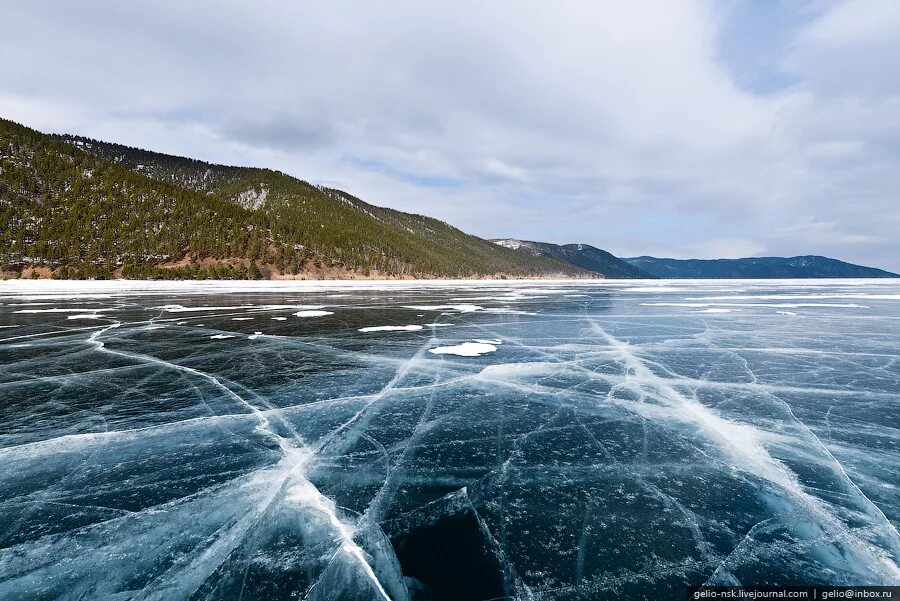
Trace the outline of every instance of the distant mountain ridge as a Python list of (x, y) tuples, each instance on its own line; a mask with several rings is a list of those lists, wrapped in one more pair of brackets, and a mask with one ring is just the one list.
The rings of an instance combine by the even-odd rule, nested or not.
[(225, 166), (74, 136), (45, 134), (0, 118), (0, 272), (41, 277), (176, 277), (180, 278), (313, 277), (598, 277), (555, 258), (524, 255), (462, 232), (440, 220), (371, 205), (343, 191), (320, 187), (270, 169)]
[(629, 263), (659, 278), (675, 278), (680, 279), (697, 278), (744, 279), (795, 278), (883, 278), (900, 277), (900, 275), (876, 268), (857, 265), (822, 256), (807, 255), (792, 257), (754, 257), (735, 259), (674, 259), (645, 256), (623, 259)]
[(649, 278), (654, 276), (639, 268), (616, 257), (607, 251), (585, 244), (571, 244), (559, 245), (550, 243), (520, 240), (516, 239), (492, 239), (495, 244), (526, 254), (543, 257), (551, 257), (563, 261), (581, 269), (601, 274), (607, 278)]

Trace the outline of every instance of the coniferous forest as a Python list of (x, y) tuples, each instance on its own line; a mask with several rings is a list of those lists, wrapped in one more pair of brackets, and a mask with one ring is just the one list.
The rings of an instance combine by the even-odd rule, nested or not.
[(0, 262), (5, 277), (205, 279), (257, 279), (273, 277), (461, 277), (597, 276), (554, 258), (519, 253), (467, 234), (437, 219), (376, 207), (342, 191), (315, 186), (275, 170), (222, 166), (79, 137), (44, 134), (7, 120), (0, 120)]

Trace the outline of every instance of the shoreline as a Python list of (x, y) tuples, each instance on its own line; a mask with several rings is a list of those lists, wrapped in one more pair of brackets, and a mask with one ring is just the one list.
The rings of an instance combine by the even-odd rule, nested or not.
[[(420, 276), (389, 274), (372, 271), (367, 275), (354, 270), (336, 269), (310, 270), (295, 274), (284, 274), (267, 270), (262, 272), (264, 277), (254, 278), (222, 278), (150, 277), (144, 278), (123, 276), (121, 267), (112, 273), (112, 277), (96, 278), (80, 278), (56, 277), (56, 273), (47, 267), (25, 268), (19, 273), (12, 271), (0, 272), (0, 283), (10, 281), (131, 281), (210, 282), (214, 281), (233, 282), (247, 281), (266, 282), (336, 281), (497, 281), (533, 280), (537, 281), (552, 280), (600, 280), (607, 279), (602, 273), (590, 272), (580, 275), (558, 272), (541, 275), (513, 275), (501, 272), (473, 277), (457, 278), (424, 274)], [(171, 265), (163, 269), (172, 269)]]
[(420, 289), (470, 286), (474, 288), (566, 285), (605, 288), (618, 288), (633, 292), (684, 292), (681, 286), (708, 287), (732, 286), (739, 283), (751, 286), (771, 286), (775, 288), (800, 284), (811, 286), (897, 286), (897, 278), (704, 279), (590, 279), (570, 278), (446, 279), (348, 279), (262, 280), (152, 280), (118, 279), (99, 280), (21, 279), (0, 280), (0, 298), (10, 294), (93, 294), (154, 292), (163, 294), (176, 293), (215, 293), (303, 292), (321, 290), (383, 290)]

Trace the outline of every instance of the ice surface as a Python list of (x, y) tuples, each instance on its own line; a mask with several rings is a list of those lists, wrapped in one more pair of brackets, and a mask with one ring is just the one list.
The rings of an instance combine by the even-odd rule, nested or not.
[[(685, 586), (699, 583), (792, 584), (899, 584), (900, 575), (900, 281), (670, 281), (582, 282), (72, 282), (16, 281), (0, 283), (0, 599), (369, 600), (563, 600), (684, 598)], [(330, 319), (287, 319), (298, 312)]]

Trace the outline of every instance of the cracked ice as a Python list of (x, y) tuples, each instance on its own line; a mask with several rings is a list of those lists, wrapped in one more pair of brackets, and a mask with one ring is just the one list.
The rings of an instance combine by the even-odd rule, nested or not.
[(437, 600), (682, 598), (687, 584), (897, 584), (900, 580), (900, 285), (895, 281), (565, 282), (278, 282), (256, 283), (12, 282), (0, 284), (0, 599), (294, 599)]

